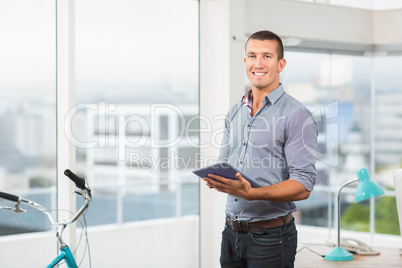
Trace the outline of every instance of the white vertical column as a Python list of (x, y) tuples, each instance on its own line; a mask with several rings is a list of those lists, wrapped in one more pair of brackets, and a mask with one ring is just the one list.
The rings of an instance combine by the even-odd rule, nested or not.
[[(376, 114), (376, 89), (375, 78), (376, 68), (375, 70), (376, 64), (376, 55), (374, 52), (371, 58), (371, 80), (370, 101), (371, 99), (370, 108), (370, 138), (370, 168), (371, 180), (375, 179), (376, 175), (375, 170), (375, 160), (376, 144), (375, 140), (376, 134), (376, 123), (377, 119)], [(375, 225), (375, 198), (370, 198), (370, 220), (369, 224), (370, 228), (370, 243), (372, 246), (374, 241)]]
[[(244, 88), (243, 50), (244, 42), (234, 40), (233, 36), (239, 36), (244, 37), (244, 0), (200, 0), (200, 115), (206, 119), (211, 127), (211, 131), (201, 133), (200, 138), (201, 150), (200, 165), (204, 166), (212, 159), (219, 155), (219, 145), (221, 136), (213, 134), (221, 132), (224, 123), (221, 117), (225, 116), (231, 105), (241, 98)], [(205, 268), (220, 267), (219, 263), (221, 235), (224, 226), (225, 214), (224, 210), (226, 195), (207, 188), (201, 179), (200, 188), (200, 267)], [(205, 128), (206, 122), (201, 122), (201, 128)]]
[[(71, 194), (75, 190), (75, 186), (64, 174), (64, 170), (69, 169), (75, 172), (75, 159), (76, 161), (75, 146), (69, 141), (73, 141), (73, 136), (75, 126), (73, 119), (74, 113), (72, 110), (75, 104), (75, 90), (74, 59), (75, 55), (74, 50), (74, 22), (75, 18), (74, 13), (74, 0), (56, 0), (56, 27), (57, 32), (56, 37), (57, 57), (57, 171), (58, 215), (59, 220), (69, 219), (72, 215), (59, 209), (76, 212), (76, 196)], [(63, 239), (71, 248), (73, 252), (76, 246), (76, 230), (74, 224), (69, 227), (64, 234)]]
[[(245, 70), (244, 66), (245, 46), (248, 37), (246, 36), (245, 27), (246, 26), (245, 11), (246, 0), (231, 0), (229, 6), (229, 35), (230, 39), (229, 46), (229, 66), (230, 70), (229, 77), (229, 107), (240, 101), (245, 92)], [(260, 30), (265, 30), (263, 29), (257, 29)]]

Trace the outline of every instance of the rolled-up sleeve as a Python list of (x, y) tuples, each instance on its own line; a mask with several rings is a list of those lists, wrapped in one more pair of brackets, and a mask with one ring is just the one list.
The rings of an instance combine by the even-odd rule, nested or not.
[(289, 179), (298, 181), (305, 187), (307, 191), (312, 191), (314, 187), (316, 178), (316, 170), (315, 166), (316, 158), (316, 153), (317, 137), (318, 133), (316, 124), (311, 113), (307, 109), (301, 108), (294, 111), (289, 117), (287, 123), (287, 135), (284, 148), (289, 174)]

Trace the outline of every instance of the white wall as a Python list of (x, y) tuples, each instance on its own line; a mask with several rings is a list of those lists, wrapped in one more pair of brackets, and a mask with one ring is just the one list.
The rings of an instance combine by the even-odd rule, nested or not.
[[(167, 268), (197, 268), (199, 263), (199, 247), (198, 238), (199, 220), (197, 216), (137, 222), (118, 225), (107, 225), (87, 228), (92, 259), (92, 267), (97, 268), (133, 267), (146, 268), (162, 267)], [(34, 267), (45, 267), (51, 259), (55, 257), (57, 253), (55, 232), (45, 232), (19, 235), (5, 236), (0, 237), (0, 267), (9, 268)], [(300, 247), (304, 244), (324, 244), (329, 239), (328, 228), (305, 226), (298, 226)], [(402, 242), (401, 237), (376, 234), (374, 247), (398, 247)], [(367, 243), (370, 239), (370, 234), (346, 231), (342, 230), (347, 236), (359, 239)], [(87, 254), (80, 268), (90, 268)], [(83, 244), (78, 247), (77, 259), (82, 259)], [(337, 237), (333, 229), (332, 238)], [(80, 228), (78, 232), (77, 240), (79, 240)]]
[(282, 0), (248, 0), (245, 10), (245, 33), (250, 34), (258, 30), (267, 29), (274, 31), (282, 37), (295, 37), (303, 39), (308, 39), (331, 42), (343, 42), (351, 44), (402, 44), (402, 32), (399, 27), (402, 25), (402, 9), (391, 10), (375, 11), (324, 4)]
[[(244, 0), (200, 0), (200, 114), (205, 124), (201, 123), (201, 129), (209, 125), (208, 130), (200, 131), (201, 143), (201, 167), (212, 163), (219, 154), (219, 145), (222, 138), (221, 134), (224, 123), (223, 119), (230, 107), (239, 100), (244, 93), (244, 86), (245, 82), (243, 65), (244, 43), (234, 40), (233, 36), (244, 35)], [(226, 195), (207, 188), (201, 181), (200, 186), (200, 217), (201, 267), (206, 268), (219, 267), (221, 235), (224, 225), (225, 215), (224, 208)]]
[(373, 12), (369, 10), (347, 8), (324, 4), (310, 3), (294, 1), (279, 0), (251, 0), (247, 1), (246, 16), (246, 33), (250, 34), (258, 30), (267, 29), (271, 30), (282, 36), (287, 36), (319, 40), (354, 43), (372, 43), (374, 39), (373, 36)]
[[(188, 216), (188, 217), (136, 222), (118, 225), (107, 225), (88, 228), (88, 234), (92, 263), (92, 267), (100, 268), (123, 267), (130, 267), (153, 268), (157, 267), (180, 268), (198, 267), (199, 261), (199, 216)], [(55, 231), (54, 232), (37, 233), (7, 236), (0, 237), (0, 267), (9, 268), (34, 267), (45, 267), (57, 254)], [(81, 260), (85, 242), (83, 240), (78, 248), (77, 259)], [(81, 267), (85, 268), (89, 266), (87, 254)], [(77, 242), (81, 231), (77, 228)]]
[[(402, 32), (401, 28), (402, 22), (402, 9), (397, 9), (395, 10), (377, 11), (373, 13), (374, 27), (373, 32), (374, 36), (374, 40), (373, 40), (375, 44), (383, 45), (387, 45), (402, 44)], [(399, 46), (400, 50), (402, 46)]]

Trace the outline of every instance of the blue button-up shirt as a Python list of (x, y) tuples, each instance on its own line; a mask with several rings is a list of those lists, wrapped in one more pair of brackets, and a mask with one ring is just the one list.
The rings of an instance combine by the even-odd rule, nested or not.
[[(219, 160), (228, 162), (253, 179), (255, 184), (262, 186), (272, 185), (285, 180), (295, 180), (301, 183), (308, 191), (312, 191), (315, 183), (316, 174), (315, 163), (315, 153), (318, 131), (310, 111), (298, 101), (286, 93), (281, 84), (263, 99), (261, 107), (252, 117), (250, 111), (252, 104), (251, 91), (243, 97), (242, 101), (232, 107), (227, 114)], [(250, 201), (228, 194), (226, 206), (226, 215), (234, 220), (243, 221), (256, 221), (272, 219), (284, 216), (291, 212), (297, 211), (294, 202), (279, 202), (256, 200)]]

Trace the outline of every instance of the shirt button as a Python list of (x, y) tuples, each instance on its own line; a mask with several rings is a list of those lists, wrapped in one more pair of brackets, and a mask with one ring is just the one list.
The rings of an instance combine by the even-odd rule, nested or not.
[(245, 141), (243, 144), (244, 145), (246, 145)]
[(238, 202), (236, 201), (238, 201), (237, 197), (234, 201)]
[(236, 216), (233, 218), (238, 219), (238, 216)]
[(243, 161), (240, 161), (240, 164), (243, 164)]

